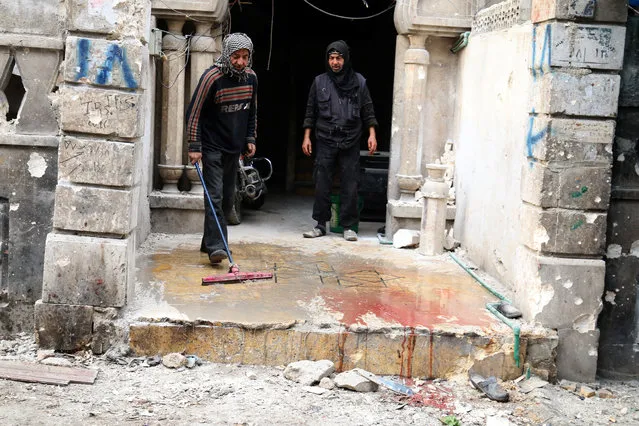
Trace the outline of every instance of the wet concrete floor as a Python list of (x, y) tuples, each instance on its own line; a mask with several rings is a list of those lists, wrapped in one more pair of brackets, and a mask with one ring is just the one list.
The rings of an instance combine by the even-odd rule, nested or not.
[(228, 261), (216, 266), (210, 265), (206, 254), (199, 252), (201, 234), (152, 234), (138, 251), (135, 295), (127, 313), (132, 319), (149, 318), (165, 318), (178, 320), (266, 324), (297, 322), (325, 327), (337, 324), (347, 327), (358, 324), (369, 328), (388, 327), (425, 327), (431, 330), (488, 329), (500, 327), (501, 323), (485, 310), (485, 303), (496, 300), (448, 256), (424, 257), (412, 249), (397, 249), (379, 242), (376, 232), (384, 223), (360, 222), (359, 242), (347, 242), (338, 234), (332, 233), (316, 239), (304, 239), (301, 234), (312, 227), (311, 213), (312, 199), (308, 197), (271, 196), (259, 211), (245, 211), (243, 224), (229, 228), (230, 247), (235, 261), (243, 272), (274, 272), (274, 279), (240, 283), (202, 285), (202, 277), (227, 273)]

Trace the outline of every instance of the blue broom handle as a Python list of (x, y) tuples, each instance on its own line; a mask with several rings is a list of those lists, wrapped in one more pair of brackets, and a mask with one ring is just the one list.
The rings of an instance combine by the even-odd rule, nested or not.
[(229, 247), (225, 238), (213, 204), (209, 193), (203, 178), (203, 176), (198, 162), (195, 162), (194, 164), (203, 187), (204, 192), (208, 201), (220, 233), (222, 239), (230, 262), (232, 264), (234, 263), (231, 254)]

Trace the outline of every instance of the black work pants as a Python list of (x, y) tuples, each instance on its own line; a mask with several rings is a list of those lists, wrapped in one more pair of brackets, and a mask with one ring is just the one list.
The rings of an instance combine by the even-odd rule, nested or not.
[(348, 148), (340, 148), (336, 146), (330, 146), (319, 139), (316, 145), (317, 153), (314, 172), (315, 190), (315, 198), (312, 218), (322, 225), (331, 219), (331, 208), (330, 197), (335, 169), (339, 166), (340, 180), (340, 225), (346, 229), (355, 226), (359, 220), (358, 199), (359, 165), (360, 151), (357, 143)]
[[(203, 173), (204, 180), (216, 212), (224, 238), (228, 243), (228, 238), (226, 216), (231, 212), (234, 202), (236, 187), (236, 179), (239, 162), (239, 154), (230, 154), (219, 151), (206, 151), (202, 153)], [(218, 227), (205, 194), (204, 195), (205, 210), (204, 231), (201, 245), (201, 249), (210, 255), (213, 251), (221, 249), (226, 250)]]

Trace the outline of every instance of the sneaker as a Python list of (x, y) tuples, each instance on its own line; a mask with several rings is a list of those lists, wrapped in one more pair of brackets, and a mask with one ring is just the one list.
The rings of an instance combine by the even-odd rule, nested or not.
[(222, 263), (220, 262), (228, 257), (225, 251), (220, 249), (219, 249), (210, 253), (209, 258), (211, 264), (217, 264)]
[(345, 229), (343, 233), (343, 236), (346, 241), (357, 241), (358, 239), (357, 233), (354, 231), (350, 229)]
[(302, 233), (305, 238), (314, 238), (323, 236), (327, 233), (318, 227), (316, 227), (310, 231)]

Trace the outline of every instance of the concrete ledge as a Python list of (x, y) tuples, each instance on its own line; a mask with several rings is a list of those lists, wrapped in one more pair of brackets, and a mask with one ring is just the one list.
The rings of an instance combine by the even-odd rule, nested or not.
[(21, 146), (49, 147), (58, 148), (61, 140), (61, 136), (46, 136), (32, 135), (10, 134), (0, 134), (0, 145)]
[(165, 193), (158, 191), (153, 191), (149, 196), (149, 204), (151, 209), (170, 209), (193, 210), (204, 210), (204, 199), (202, 194), (193, 194), (185, 192), (175, 193)]
[[(158, 323), (138, 323), (130, 325), (130, 348), (139, 356), (178, 352), (194, 354), (210, 362), (277, 366), (304, 359), (316, 360), (328, 359), (334, 362), (338, 372), (358, 367), (380, 375), (398, 375), (406, 377), (443, 378), (467, 372), (470, 367), (478, 368), (481, 373), (497, 375), (504, 379), (513, 379), (521, 374), (522, 368), (515, 365), (512, 349), (512, 334), (509, 330), (501, 335), (479, 335), (475, 332), (461, 333), (438, 331), (404, 329), (400, 331), (384, 332), (365, 330), (355, 332), (342, 330), (312, 331), (293, 328), (261, 328), (225, 325), (205, 325)], [(522, 339), (522, 355), (526, 348), (526, 340)]]
[(151, 208), (151, 232), (155, 233), (174, 234), (190, 234), (203, 232), (204, 216), (204, 209), (190, 210), (171, 208), (156, 208)]
[(53, 50), (63, 50), (64, 46), (64, 41), (62, 38), (41, 36), (39, 35), (17, 34), (0, 34), (0, 45), (5, 46), (37, 48)]
[[(388, 213), (394, 217), (399, 218), (406, 218), (421, 219), (423, 206), (422, 203), (411, 203), (411, 204), (403, 202), (400, 203), (395, 200), (390, 200), (387, 205)], [(456, 206), (451, 206), (447, 206), (446, 220), (455, 220)]]

